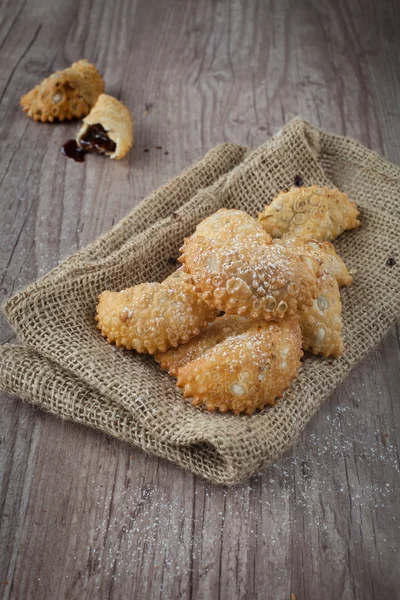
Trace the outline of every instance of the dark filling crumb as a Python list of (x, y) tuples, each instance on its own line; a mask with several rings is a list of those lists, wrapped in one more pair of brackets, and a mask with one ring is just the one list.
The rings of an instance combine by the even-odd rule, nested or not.
[(74, 159), (77, 162), (84, 162), (85, 151), (80, 148), (77, 144), (74, 138), (65, 143), (62, 147), (62, 152), (66, 157)]
[(387, 262), (386, 260), (386, 265), (390, 267), (393, 267), (396, 263), (396, 259), (393, 257), (388, 257)]
[(294, 185), (298, 187), (302, 187), (304, 184), (304, 182), (300, 175), (296, 175), (294, 179)]
[(116, 148), (116, 143), (108, 137), (107, 133), (101, 124), (96, 124), (88, 127), (87, 131), (85, 133), (80, 139), (79, 146), (75, 140), (70, 140), (65, 143), (62, 148), (62, 153), (69, 158), (71, 158), (78, 162), (84, 162), (85, 153), (97, 153), (114, 152)]

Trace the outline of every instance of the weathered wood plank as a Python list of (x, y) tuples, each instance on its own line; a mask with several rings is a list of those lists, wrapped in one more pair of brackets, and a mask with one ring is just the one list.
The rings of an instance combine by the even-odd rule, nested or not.
[[(297, 113), (324, 128), (354, 136), (396, 162), (400, 162), (399, 124), (398, 37), (400, 10), (397, 2), (326, 1), (276, 2), (152, 0), (50, 3), (39, 0), (2, 1), (0, 27), (0, 205), (0, 294), (3, 299), (115, 224), (144, 196), (217, 143), (228, 140), (255, 147)], [(291, 452), (244, 485), (229, 489), (211, 486), (169, 464), (93, 431), (59, 421), (17, 401), (2, 397), (0, 429), (0, 598), (135, 598), (224, 599), (395, 598), (400, 584), (398, 569), (399, 507), (399, 333), (394, 327), (379, 349), (360, 365), (315, 417)], [(136, 145), (126, 161), (116, 164), (91, 156), (83, 166), (60, 157), (60, 145), (75, 132), (76, 124), (40, 125), (28, 121), (17, 106), (20, 95), (53, 70), (85, 56), (105, 74), (108, 92), (116, 94), (133, 109), (136, 122)], [(10, 340), (12, 332), (1, 316), (0, 342)]]

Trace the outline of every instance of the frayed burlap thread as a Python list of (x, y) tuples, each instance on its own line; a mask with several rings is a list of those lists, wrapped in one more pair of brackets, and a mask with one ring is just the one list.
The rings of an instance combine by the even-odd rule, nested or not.
[[(33, 403), (58, 416), (91, 426), (138, 446), (155, 455), (166, 458), (215, 483), (235, 483), (248, 477), (289, 448), (315, 412), (356, 363), (378, 344), (400, 311), (400, 201), (400, 170), (353, 140), (318, 130), (296, 118), (263, 146), (247, 156), (243, 148), (229, 144), (221, 145), (209, 153), (197, 164), (150, 196), (118, 225), (87, 248), (78, 252), (42, 279), (12, 297), (3, 307), (22, 345), (3, 346), (0, 351), (0, 387)], [(296, 175), (300, 175), (306, 184), (333, 185), (348, 193), (361, 209), (362, 229), (342, 235), (336, 242), (337, 250), (348, 266), (356, 270), (355, 285), (342, 291), (345, 353), (339, 361), (308, 356), (303, 360), (299, 377), (277, 406), (250, 417), (214, 414), (195, 408), (177, 392), (174, 380), (159, 368), (152, 358), (112, 347), (98, 334), (94, 319), (96, 297), (104, 289), (118, 290), (145, 281), (162, 280), (171, 270), (171, 258), (176, 258), (184, 237), (190, 235), (199, 221), (224, 206), (243, 209), (254, 216), (281, 190), (291, 186)], [(386, 264), (390, 255), (397, 261), (395, 265)]]

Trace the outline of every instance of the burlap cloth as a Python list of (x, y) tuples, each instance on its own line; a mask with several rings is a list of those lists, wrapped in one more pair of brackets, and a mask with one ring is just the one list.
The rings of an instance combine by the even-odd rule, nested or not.
[[(235, 483), (253, 474), (264, 464), (275, 459), (289, 448), (315, 412), (356, 363), (380, 341), (398, 313), (400, 305), (399, 251), (400, 225), (400, 169), (350, 139), (325, 133), (296, 118), (262, 147), (247, 156), (244, 148), (230, 144), (218, 146), (192, 167), (150, 196), (115, 227), (88, 247), (72, 256), (45, 277), (14, 296), (3, 307), (22, 345), (4, 345), (0, 352), (0, 387), (60, 417), (94, 427), (158, 456), (167, 458), (215, 483)], [(308, 184), (333, 185), (348, 193), (361, 209), (362, 229), (342, 235), (336, 242), (337, 249), (348, 266), (357, 270), (354, 286), (342, 292), (344, 325), (345, 355), (339, 360), (324, 360), (311, 356), (304, 358), (298, 379), (277, 406), (250, 417), (211, 414), (193, 407), (176, 392), (175, 381), (159, 368), (152, 358), (112, 347), (98, 333), (94, 319), (96, 297), (104, 289), (118, 290), (145, 281), (161, 280), (174, 269), (171, 259), (177, 257), (183, 238), (191, 233), (198, 222), (221, 207), (240, 208), (254, 215), (281, 190), (289, 187), (297, 174)], [(398, 261), (394, 266), (386, 265), (389, 255)]]

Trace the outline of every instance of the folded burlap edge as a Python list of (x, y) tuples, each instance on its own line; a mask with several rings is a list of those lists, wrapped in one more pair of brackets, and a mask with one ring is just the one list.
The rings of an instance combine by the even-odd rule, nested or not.
[[(218, 472), (225, 473), (228, 482), (237, 480), (237, 473), (211, 445), (200, 441), (198, 445), (191, 448), (184, 448), (173, 445), (167, 446), (164, 441), (161, 448), (145, 427), (135, 422), (131, 413), (116, 404), (104, 423), (97, 421), (88, 407), (84, 408), (76, 403), (70, 404), (70, 411), (62, 412), (66, 405), (61, 403), (59, 412), (51, 411), (46, 404), (46, 398), (50, 395), (67, 393), (62, 383), (68, 382), (68, 394), (73, 387), (79, 394), (84, 403), (101, 398), (101, 394), (81, 380), (27, 345), (7, 344), (0, 347), (0, 389), (13, 396), (17, 396), (60, 418), (88, 425), (92, 418), (92, 427), (136, 445), (151, 454), (174, 461), (190, 471), (208, 478), (203, 468), (209, 463), (209, 479), (222, 483), (226, 480), (219, 477)], [(214, 147), (201, 158), (140, 202), (133, 210), (110, 230), (105, 232), (87, 246), (68, 257), (48, 273), (15, 293), (11, 298), (4, 301), (1, 308), (12, 326), (16, 329), (12, 316), (12, 308), (44, 289), (49, 288), (72, 272), (86, 271), (88, 263), (93, 267), (98, 260), (117, 254), (129, 239), (139, 237), (157, 223), (166, 219), (173, 211), (178, 209), (202, 189), (218, 183), (219, 179), (242, 161), (248, 150), (242, 146), (230, 143), (223, 143)], [(20, 369), (21, 361), (34, 361), (36, 365), (36, 377), (29, 379), (30, 369)], [(39, 375), (44, 372), (54, 375), (47, 383)], [(53, 381), (57, 381), (57, 386), (49, 392), (48, 385)], [(29, 377), (22, 379), (15, 376), (23, 371)], [(130, 427), (121, 427), (121, 414), (124, 424), (130, 423)], [(150, 206), (150, 217), (142, 218)], [(160, 206), (160, 198), (164, 199), (164, 212)], [(216, 459), (221, 464), (220, 469), (214, 467)], [(85, 412), (85, 420), (80, 417), (81, 411)], [(118, 437), (118, 431), (124, 430), (124, 434)], [(207, 460), (211, 454), (214, 460)], [(61, 381), (57, 374), (62, 373)], [(199, 465), (199, 456), (203, 457)]]
[[(152, 435), (151, 430), (134, 418), (134, 413), (102, 396), (99, 392), (71, 373), (24, 345), (6, 344), (0, 347), (0, 389), (12, 396), (16, 396), (25, 401), (58, 418), (87, 426), (140, 448), (148, 454), (174, 462), (186, 470), (215, 483), (222, 484), (236, 484), (254, 473), (254, 468), (247, 472), (238, 471), (229, 452), (225, 453), (222, 448), (216, 448), (208, 440), (200, 439), (188, 445), (169, 444)], [(60, 398), (58, 413), (51, 409), (52, 404), (47, 401), (49, 397)], [(33, 364), (35, 368), (35, 379), (29, 375)], [(67, 393), (70, 403), (65, 403), (61, 400)], [(103, 402), (108, 403), (105, 411)]]

